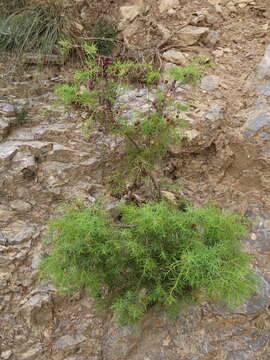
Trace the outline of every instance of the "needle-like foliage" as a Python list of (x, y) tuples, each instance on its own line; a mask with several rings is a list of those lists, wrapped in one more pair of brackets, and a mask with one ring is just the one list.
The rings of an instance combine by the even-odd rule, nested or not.
[(247, 224), (244, 218), (212, 205), (201, 207), (188, 206), (184, 211), (165, 202), (147, 203), (141, 207), (126, 204), (120, 206), (121, 220), (117, 222), (113, 221), (99, 205), (95, 205), (90, 208), (69, 207), (65, 215), (50, 223), (51, 252), (43, 261), (41, 268), (43, 275), (51, 277), (61, 292), (70, 292), (86, 287), (99, 304), (103, 303), (113, 311), (118, 322), (122, 324), (135, 322), (141, 319), (149, 307), (155, 304), (160, 304), (166, 308), (176, 304), (181, 300), (189, 299), (196, 300), (207, 298), (217, 301), (225, 301), (231, 306), (237, 306), (254, 291), (256, 282), (254, 274), (249, 267), (250, 257), (241, 250), (240, 237), (246, 232)]

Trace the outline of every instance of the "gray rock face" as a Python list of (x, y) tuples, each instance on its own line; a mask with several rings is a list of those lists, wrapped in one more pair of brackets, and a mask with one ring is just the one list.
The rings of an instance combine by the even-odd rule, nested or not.
[(269, 137), (270, 133), (270, 106), (266, 104), (259, 104), (253, 108), (248, 111), (248, 119), (246, 123), (244, 124), (243, 129), (243, 135), (247, 138), (251, 137), (252, 136), (256, 133), (257, 133), (257, 131), (259, 136), (264, 139)]
[(258, 80), (268, 79), (270, 76), (270, 45), (267, 46), (267, 47), (263, 58), (257, 67), (256, 72), (256, 76)]
[(219, 77), (215, 75), (210, 75), (202, 78), (200, 88), (201, 86), (201, 89), (208, 92), (208, 91), (212, 91), (218, 88), (219, 84)]

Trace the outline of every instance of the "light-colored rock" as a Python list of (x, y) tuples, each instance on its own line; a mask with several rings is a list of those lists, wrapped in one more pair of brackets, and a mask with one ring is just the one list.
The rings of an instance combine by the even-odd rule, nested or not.
[(6, 360), (10, 359), (12, 355), (12, 351), (11, 350), (7, 350), (1, 353), (1, 359)]
[(136, 5), (132, 5), (128, 6), (124, 6), (120, 7), (120, 12), (122, 17), (122, 21), (125, 22), (130, 22), (134, 20), (140, 13), (140, 7)]
[(86, 340), (86, 337), (82, 335), (78, 335), (72, 336), (68, 335), (64, 335), (57, 340), (53, 347), (54, 349), (58, 350), (62, 350), (69, 347), (78, 345)]
[(30, 211), (32, 207), (31, 206), (30, 204), (22, 200), (15, 200), (11, 202), (10, 201), (10, 205), (13, 210), (15, 210), (19, 212), (25, 213)]
[(200, 84), (201, 89), (208, 92), (208, 91), (212, 91), (217, 89), (219, 86), (219, 77), (215, 75), (209, 75), (204, 77), (203, 77), (201, 81), (201, 86)]
[(182, 29), (178, 32), (178, 36), (176, 41), (178, 45), (183, 46), (188, 46), (196, 44), (203, 36), (207, 35), (209, 31), (209, 27), (198, 27), (189, 25)]
[(162, 56), (164, 60), (170, 63), (173, 63), (179, 65), (184, 65), (187, 63), (187, 59), (185, 55), (181, 51), (173, 49), (172, 49), (163, 53)]
[(163, 13), (164, 13), (172, 9), (174, 9), (178, 7), (179, 5), (179, 0), (160, 0), (159, 7), (160, 12)]
[(261, 80), (270, 78), (270, 45), (268, 45), (265, 51), (265, 53), (261, 61), (257, 67), (256, 71), (256, 75), (257, 79)]

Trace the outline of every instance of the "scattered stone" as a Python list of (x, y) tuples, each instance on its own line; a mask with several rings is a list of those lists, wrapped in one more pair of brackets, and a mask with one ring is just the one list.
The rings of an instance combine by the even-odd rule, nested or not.
[(224, 106), (220, 104), (213, 104), (205, 115), (205, 117), (207, 120), (215, 122), (220, 121), (224, 119)]
[(181, 46), (190, 46), (196, 44), (203, 36), (207, 35), (209, 31), (209, 27), (199, 27), (189, 25), (179, 31), (177, 40), (177, 44)]
[(262, 85), (257, 88), (257, 93), (260, 95), (266, 96), (270, 96), (270, 81), (268, 81), (268, 82)]
[(193, 25), (197, 26), (199, 24), (205, 21), (206, 17), (205, 18), (205, 14), (201, 13), (193, 13), (191, 16), (190, 20), (189, 21), (190, 24)]
[(71, 346), (75, 346), (85, 341), (86, 339), (86, 337), (82, 335), (76, 335), (73, 337), (69, 335), (64, 335), (58, 339), (53, 347), (53, 348), (57, 350), (61, 350)]
[(6, 360), (10, 359), (11, 355), (12, 357), (12, 351), (10, 350), (8, 350), (1, 353), (1, 359)]
[(187, 59), (185, 55), (181, 51), (173, 49), (172, 49), (163, 53), (162, 56), (164, 60), (170, 63), (173, 63), (179, 65), (184, 65), (187, 63)]
[(161, 13), (164, 13), (169, 11), (169, 10), (177, 8), (179, 5), (179, 0), (160, 0), (159, 9)]
[(257, 79), (261, 80), (270, 78), (270, 45), (267, 46), (267, 47), (263, 58), (257, 67), (256, 74)]
[(168, 13), (168, 15), (172, 16), (176, 14), (178, 12), (174, 9), (172, 8), (170, 9), (169, 9), (167, 13)]
[(220, 80), (218, 76), (214, 75), (210, 75), (203, 77), (201, 81), (201, 86), (200, 84), (201, 89), (208, 92), (208, 91), (212, 91), (217, 89), (219, 86)]

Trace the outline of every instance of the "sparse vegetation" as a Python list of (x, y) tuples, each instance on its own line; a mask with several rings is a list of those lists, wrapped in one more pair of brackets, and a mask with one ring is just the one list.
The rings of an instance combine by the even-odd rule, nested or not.
[(114, 222), (98, 203), (89, 208), (83, 208), (78, 202), (73, 206), (67, 206), (65, 215), (50, 223), (49, 243), (52, 249), (49, 255), (44, 259), (40, 269), (43, 276), (51, 276), (61, 293), (71, 293), (76, 290), (86, 288), (96, 300), (99, 307), (112, 310), (119, 324), (138, 322), (152, 305), (159, 304), (166, 310), (183, 300), (196, 301), (207, 298), (217, 301), (225, 301), (231, 306), (238, 306), (245, 297), (251, 294), (256, 283), (255, 277), (248, 265), (250, 261), (249, 256), (242, 252), (239, 238), (246, 232), (247, 224), (244, 218), (212, 205), (200, 208), (186, 204), (183, 210), (163, 202), (145, 204), (141, 207), (126, 204), (120, 206), (121, 220)]
[(103, 55), (111, 55), (114, 46), (114, 42), (117, 34), (116, 29), (114, 25), (106, 22), (103, 20), (98, 20), (94, 28), (93, 33), (94, 44), (95, 44), (99, 53)]

